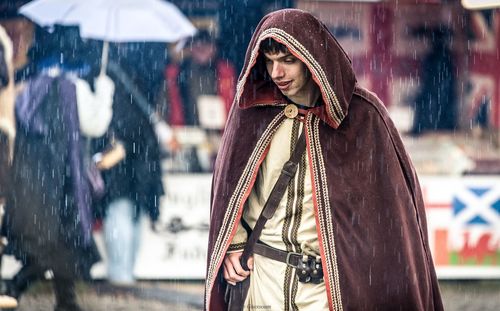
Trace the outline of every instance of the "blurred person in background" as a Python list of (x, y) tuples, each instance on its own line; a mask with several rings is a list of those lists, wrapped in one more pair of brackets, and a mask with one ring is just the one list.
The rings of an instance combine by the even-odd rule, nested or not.
[(188, 47), (191, 56), (184, 58), (180, 64), (173, 63), (166, 66), (167, 117), (167, 123), (172, 126), (200, 126), (197, 100), (201, 95), (217, 95), (221, 97), (226, 113), (228, 112), (234, 98), (236, 77), (234, 67), (228, 61), (218, 58), (216, 39), (206, 30), (201, 30), (190, 40)]
[(217, 40), (206, 30), (200, 30), (188, 43), (189, 56), (182, 60), (181, 64), (171, 63), (166, 68), (166, 119), (168, 124), (172, 126), (194, 126), (203, 128), (207, 135), (207, 142), (198, 147), (197, 155), (188, 158), (192, 159), (191, 171), (212, 171), (220, 137), (235, 94), (236, 73), (233, 65), (228, 61), (219, 57), (217, 49)]
[(423, 61), (422, 68), (421, 87), (415, 99), (415, 106), (413, 127), (410, 133), (417, 135), (431, 131), (453, 130), (457, 128), (457, 105), (455, 68), (452, 51), (450, 49), (449, 44), (451, 33), (449, 29), (443, 26), (430, 29), (418, 29), (417, 35), (425, 36), (430, 43), (431, 47), (430, 51)]
[(159, 145), (150, 115), (141, 106), (147, 105), (150, 111), (155, 111), (154, 99), (163, 83), (164, 54), (165, 44), (160, 45), (149, 43), (125, 43), (112, 46), (107, 72), (116, 85), (114, 97), (113, 116), (110, 127), (104, 138), (97, 141), (94, 145), (97, 150), (102, 150), (113, 144), (119, 144), (123, 147), (122, 155), (112, 164), (97, 163), (103, 171), (106, 193), (100, 205), (104, 219), (103, 224), (108, 265), (108, 280), (114, 285), (131, 285), (135, 282), (134, 267), (139, 246), (141, 227), (140, 216), (144, 214), (149, 215), (153, 229), (159, 217), (159, 208), (160, 198), (163, 194), (162, 176)]
[(95, 42), (81, 41), (77, 27), (55, 27), (51, 34), (41, 28), (36, 28), (34, 43), (29, 53), (30, 63), (20, 72), (24, 85), (16, 101), (16, 114), (17, 130), (12, 167), (12, 186), (7, 196), (5, 217), (2, 230), (8, 241), (6, 253), (12, 253), (23, 265), (10, 282), (6, 282), (6, 293), (17, 298), (33, 283), (44, 278), (47, 270), (52, 272), (56, 303), (55, 310), (76, 311), (81, 310), (76, 301), (75, 280), (79, 278), (90, 281), (90, 267), (100, 259), (92, 235), (92, 191), (87, 172), (85, 136), (99, 136), (105, 133), (111, 119), (112, 94), (115, 90), (111, 80), (105, 76), (97, 77), (99, 57), (88, 51), (97, 51)]
[[(7, 193), (7, 189), (11, 180), (9, 173), (12, 157), (13, 146), (15, 134), (14, 104), (15, 100), (13, 58), (13, 49), (12, 42), (8, 35), (2, 26), (0, 26), (0, 219), (3, 217), (3, 213), (4, 197)], [(17, 307), (17, 300), (13, 297), (5, 295), (0, 295), (0, 308), (12, 308)], [(0, 242), (0, 259), (5, 246), (3, 237)], [(2, 224), (0, 220), (0, 229)]]

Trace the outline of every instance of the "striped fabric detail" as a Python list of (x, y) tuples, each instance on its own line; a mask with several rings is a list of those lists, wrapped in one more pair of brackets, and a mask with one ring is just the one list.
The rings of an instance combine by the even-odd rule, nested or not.
[[(297, 174), (289, 183), (287, 191), (287, 200), (286, 211), (282, 231), (282, 239), (288, 252), (292, 251), (301, 253), (300, 246), (297, 241), (297, 231), (300, 224), (300, 217), (302, 213), (302, 209), (304, 180), (298, 180), (298, 186), (297, 183), (297, 176), (300, 176), (300, 172), (304, 167), (300, 161)], [(291, 155), (298, 140), (300, 121), (294, 118), (291, 135), (290, 146), (290, 153)], [(291, 229), (295, 229), (295, 232), (290, 232)], [(302, 196), (298, 195), (302, 192)]]
[(334, 310), (339, 311), (343, 309), (341, 300), (341, 296), (338, 267), (336, 254), (334, 234), (334, 228), (332, 212), (328, 195), (328, 186), (326, 172), (319, 136), (319, 125), (320, 119), (310, 113), (307, 118), (306, 123), (309, 127), (308, 132), (308, 139), (310, 146), (310, 151), (313, 179), (315, 192), (314, 194), (317, 202), (316, 211), (320, 226), (320, 230), (321, 240), (323, 244), (323, 251), (326, 262), (326, 271), (324, 271), (326, 280), (329, 284), (327, 287), (328, 295), (332, 300)]
[[(306, 166), (305, 159), (305, 151), (298, 168), (297, 175), (289, 183), (287, 191), (287, 202), (285, 216), (282, 231), (282, 239), (286, 247), (286, 250), (301, 253), (301, 248), (298, 239), (298, 231), (301, 221), (304, 196), (304, 186)], [(298, 310), (295, 300), (298, 288), (298, 279), (295, 274), (296, 270), (287, 265), (284, 280), (284, 311)], [(301, 122), (294, 118), (290, 140), (290, 154), (292, 154), (297, 143), (301, 130)]]
[(249, 159), (234, 191), (231, 197), (222, 222), (222, 226), (217, 237), (212, 255), (215, 260), (211, 260), (208, 268), (205, 306), (208, 311), (211, 291), (214, 285), (218, 267), (222, 264), (226, 250), (230, 242), (231, 233), (235, 227), (238, 213), (243, 206), (244, 194), (248, 193), (254, 174), (258, 169), (258, 164), (262, 157), (274, 134), (283, 121), (285, 120), (284, 111), (281, 111), (270, 123), (260, 138)]
[(289, 266), (287, 266), (285, 271), (283, 293), (284, 303), (283, 307), (283, 311), (297, 310), (294, 301), (295, 300), (290, 297), (296, 295), (296, 293), (297, 292), (293, 293), (294, 286), (295, 287), (295, 291), (297, 288), (294, 283), (298, 281), (296, 280), (295, 275), (295, 269)]

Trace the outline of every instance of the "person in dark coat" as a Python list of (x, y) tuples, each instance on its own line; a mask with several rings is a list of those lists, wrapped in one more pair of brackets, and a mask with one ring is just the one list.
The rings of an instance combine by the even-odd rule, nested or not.
[(133, 271), (140, 238), (140, 224), (139, 219), (141, 214), (148, 214), (153, 224), (158, 220), (160, 196), (164, 194), (161, 176), (159, 145), (149, 115), (140, 107), (141, 103), (139, 97), (146, 101), (149, 109), (154, 112), (154, 107), (151, 94), (156, 93), (155, 88), (162, 84), (154, 80), (155, 67), (161, 73), (162, 66), (147, 66), (149, 60), (144, 48), (139, 44), (124, 44), (118, 46), (110, 57), (107, 73), (114, 82), (116, 87), (113, 102), (113, 116), (108, 134), (99, 144), (98, 149), (105, 149), (113, 140), (123, 145), (125, 156), (119, 163), (110, 168), (104, 168), (103, 173), (107, 191), (102, 203), (104, 218), (103, 224), (106, 244), (108, 263), (108, 280), (114, 284), (129, 285), (135, 281)]
[(46, 271), (52, 270), (56, 304), (55, 310), (76, 311), (81, 310), (76, 302), (75, 287), (75, 280), (79, 278), (90, 280), (90, 267), (100, 258), (92, 236), (91, 192), (83, 159), (83, 142), (81, 137), (77, 101), (77, 89), (70, 71), (79, 72), (84, 66), (79, 51), (85, 50), (85, 46), (77, 46), (69, 50), (60, 50), (61, 42), (73, 41), (78, 36), (71, 36), (64, 30), (57, 30), (50, 36), (40, 29), (36, 43), (43, 42), (43, 48), (35, 44), (30, 53), (32, 63), (24, 88), (16, 100), (16, 112), (17, 130), (12, 167), (12, 184), (7, 195), (5, 216), (2, 229), (9, 242), (6, 252), (14, 255), (23, 264), (20, 270), (6, 285), (7, 294), (17, 298), (34, 282), (44, 278)]
[(208, 30), (199, 30), (197, 34), (190, 39), (188, 45), (190, 56), (183, 59), (179, 64), (171, 63), (165, 68), (166, 90), (166, 121), (171, 126), (196, 126), (204, 130), (207, 138), (202, 147), (194, 148), (185, 146), (179, 155), (184, 155), (184, 160), (190, 172), (212, 172), (215, 158), (223, 127), (235, 94), (236, 72), (231, 62), (219, 56), (217, 40)]
[(170, 64), (166, 67), (165, 74), (167, 86), (167, 124), (174, 126), (200, 126), (199, 114), (197, 106), (198, 97), (205, 95), (216, 95), (220, 97), (224, 106), (224, 112), (228, 113), (233, 100), (235, 91), (236, 75), (234, 67), (229, 61), (218, 57), (217, 44), (216, 39), (206, 30), (200, 30), (190, 41), (191, 57), (185, 59), (179, 64), (174, 63)]
[(422, 66), (423, 73), (422, 78), (422, 86), (415, 100), (415, 107), (413, 127), (411, 133), (417, 135), (428, 131), (445, 130), (454, 130), (457, 126), (457, 109), (455, 68), (452, 53), (448, 45), (449, 30), (442, 27), (427, 31), (419, 30), (426, 36), (428, 36), (431, 43), (431, 50), (424, 60)]

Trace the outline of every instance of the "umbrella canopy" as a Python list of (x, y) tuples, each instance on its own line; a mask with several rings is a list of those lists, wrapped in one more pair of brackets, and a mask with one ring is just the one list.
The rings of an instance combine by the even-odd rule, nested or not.
[(177, 7), (171, 3), (160, 0), (35, 0), (21, 7), (18, 12), (41, 26), (66, 25), (77, 25), (80, 29), (81, 38), (104, 40), (101, 68), (101, 74), (104, 74), (108, 59), (108, 42), (174, 42), (192, 36), (196, 33), (196, 29)]
[(116, 42), (155, 41), (160, 42), (174, 42), (196, 34), (196, 29), (175, 5), (161, 0), (35, 0), (21, 7), (19, 12), (41, 26), (64, 25), (78, 25), (80, 29), (80, 35), (85, 38)]

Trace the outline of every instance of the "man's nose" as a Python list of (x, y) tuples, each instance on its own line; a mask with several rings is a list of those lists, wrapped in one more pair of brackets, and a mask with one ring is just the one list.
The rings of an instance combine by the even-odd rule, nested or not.
[(284, 76), (284, 72), (283, 67), (278, 63), (274, 63), (273, 66), (271, 75), (272, 79), (276, 79), (281, 78)]

